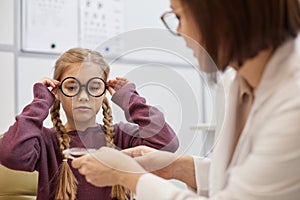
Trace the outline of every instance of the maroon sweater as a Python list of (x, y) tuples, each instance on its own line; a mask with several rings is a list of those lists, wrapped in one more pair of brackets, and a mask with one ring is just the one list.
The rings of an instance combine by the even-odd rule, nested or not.
[[(16, 121), (9, 129), (0, 140), (0, 163), (9, 168), (17, 170), (32, 171), (37, 170), (39, 174), (37, 197), (38, 200), (47, 200), (54, 199), (54, 194), (58, 169), (62, 161), (62, 157), (59, 148), (55, 130), (52, 128), (43, 127), (43, 121), (47, 118), (50, 108), (54, 101), (54, 95), (41, 83), (34, 84), (34, 98), (32, 102), (26, 106), (20, 115), (16, 116)], [(146, 100), (138, 95), (135, 89), (135, 85), (131, 83), (116, 92), (111, 100), (122, 108), (129, 123), (119, 123), (114, 125), (114, 142), (118, 149), (123, 149), (140, 145), (145, 145), (159, 149), (170, 151), (175, 151), (178, 147), (178, 140), (173, 130), (166, 122), (162, 113), (155, 108), (146, 104)], [(71, 131), (68, 133), (71, 138), (70, 148), (75, 147), (99, 148), (106, 144), (102, 125), (89, 128), (84, 131)], [(76, 200), (110, 199), (111, 187), (97, 188), (87, 183), (84, 177), (71, 167), (79, 183)]]

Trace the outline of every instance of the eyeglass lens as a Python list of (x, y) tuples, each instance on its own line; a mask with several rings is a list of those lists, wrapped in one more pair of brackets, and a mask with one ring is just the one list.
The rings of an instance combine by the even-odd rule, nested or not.
[(96, 77), (92, 78), (88, 81), (86, 85), (82, 85), (76, 78), (72, 77), (68, 77), (62, 81), (60, 88), (62, 92), (64, 95), (69, 97), (73, 97), (79, 94), (81, 90), (82, 87), (85, 87), (87, 93), (91, 96), (95, 97), (99, 97), (104, 94), (104, 93), (106, 89), (106, 85), (104, 81), (100, 78)]
[(172, 12), (168, 12), (164, 14), (162, 18), (164, 22), (167, 27), (173, 34), (178, 35), (179, 35), (178, 31), (177, 31), (179, 24), (179, 20), (177, 16)]

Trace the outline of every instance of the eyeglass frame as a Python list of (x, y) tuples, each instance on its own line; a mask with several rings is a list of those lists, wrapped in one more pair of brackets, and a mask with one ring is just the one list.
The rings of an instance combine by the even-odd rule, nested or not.
[[(168, 30), (174, 35), (177, 36), (181, 36), (181, 34), (177, 32), (176, 32), (170, 28), (168, 24), (165, 20), (165, 16), (169, 14), (174, 14), (176, 17), (176, 14), (172, 11), (167, 11), (163, 13), (160, 18), (167, 29)], [(179, 18), (178, 20), (180, 21)]]
[[(108, 86), (104, 80), (102, 78), (98, 77), (94, 77), (88, 80), (89, 81), (85, 84), (81, 84), (81, 83), (77, 78), (73, 77), (66, 77), (61, 83), (58, 87), (61, 91), (66, 97), (74, 97), (80, 94), (82, 86), (83, 87), (85, 87), (85, 92), (86, 90), (87, 94), (93, 97), (100, 97), (105, 93), (108, 88)], [(62, 88), (62, 85), (65, 80), (67, 80), (68, 79), (73, 79), (77, 82), (79, 83), (79, 88), (78, 92), (74, 95), (69, 95), (65, 94)], [(103, 82), (105, 87), (104, 86), (104, 90), (100, 95), (96, 95), (96, 96), (91, 94), (88, 89), (87, 86), (93, 79), (99, 79)]]

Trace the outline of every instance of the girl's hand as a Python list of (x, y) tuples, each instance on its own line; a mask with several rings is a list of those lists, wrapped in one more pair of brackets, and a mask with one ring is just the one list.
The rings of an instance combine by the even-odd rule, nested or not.
[(112, 80), (110, 80), (107, 82), (108, 88), (109, 93), (112, 95), (118, 90), (125, 86), (126, 85), (130, 82), (128, 79), (121, 77), (116, 77), (116, 79)]
[(59, 86), (60, 82), (51, 78), (46, 77), (42, 79), (38, 82), (41, 83), (47, 87), (51, 87), (52, 88), (51, 91), (54, 95), (56, 94), (58, 89), (58, 84)]
[(119, 184), (125, 186), (131, 190), (135, 192), (136, 186), (139, 179), (141, 175), (145, 174), (146, 172), (134, 159), (119, 151), (118, 150), (106, 147), (101, 147), (100, 149), (93, 153), (77, 158), (72, 161), (72, 166), (78, 169), (79, 173), (85, 176), (87, 182), (99, 187), (107, 186), (111, 186)]

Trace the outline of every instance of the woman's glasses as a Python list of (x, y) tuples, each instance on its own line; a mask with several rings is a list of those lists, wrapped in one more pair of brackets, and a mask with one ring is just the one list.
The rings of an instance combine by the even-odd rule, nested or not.
[(175, 13), (171, 12), (173, 11), (167, 11), (169, 12), (165, 12), (161, 17), (161, 19), (163, 23), (169, 31), (173, 34), (177, 36), (181, 36), (180, 35), (177, 30), (180, 22), (178, 18)]
[(64, 79), (58, 87), (62, 92), (65, 96), (69, 97), (73, 97), (79, 94), (81, 90), (82, 87), (84, 87), (86, 91), (90, 96), (94, 97), (98, 97), (102, 96), (105, 92), (107, 88), (107, 86), (104, 80), (98, 77), (95, 77), (88, 80), (87, 84), (81, 84), (79, 80), (74, 77), (68, 77)]

